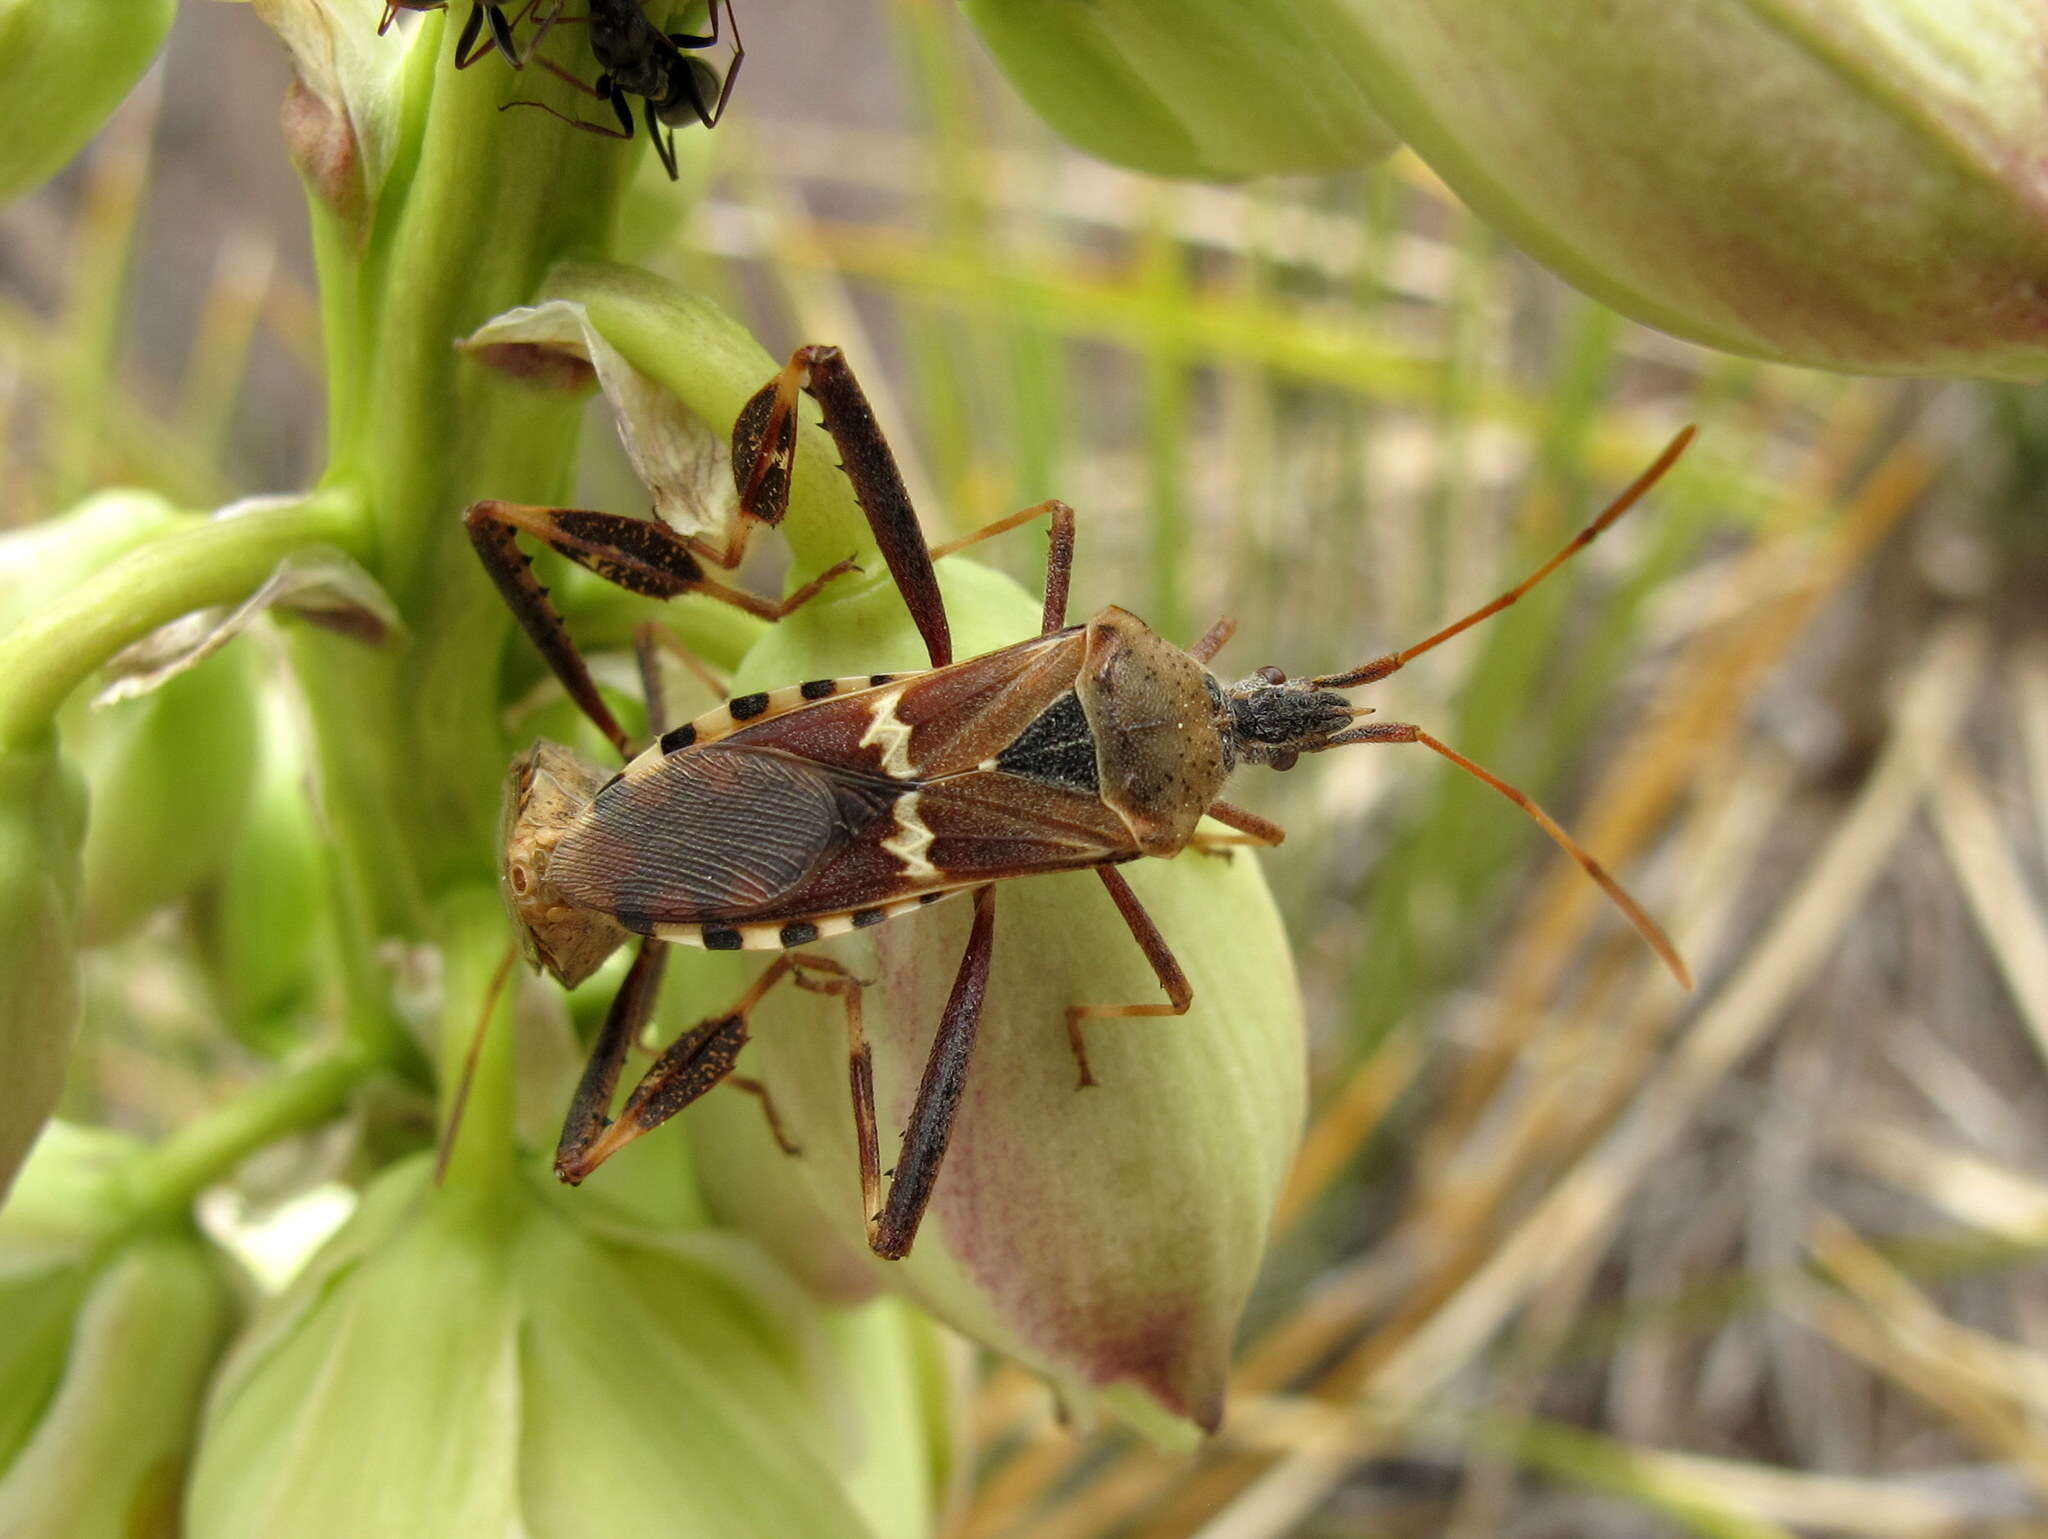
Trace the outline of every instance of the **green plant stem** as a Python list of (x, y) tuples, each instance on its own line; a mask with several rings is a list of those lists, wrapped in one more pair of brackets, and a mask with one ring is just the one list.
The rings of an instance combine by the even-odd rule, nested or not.
[(22, 746), (47, 731), (53, 714), (74, 689), (116, 653), (165, 624), (195, 610), (240, 601), (257, 589), (283, 559), (316, 544), (332, 544), (353, 552), (360, 527), (356, 504), (330, 491), (288, 506), (264, 509), (171, 532), (136, 549), (29, 618), (0, 645), (0, 749)]
[(513, 1035), (508, 1018), (516, 961), (506, 934), (505, 916), (497, 893), (487, 887), (456, 891), (436, 915), (443, 941), (443, 1000), (438, 1040), (440, 1102), (438, 1120), (444, 1142), (441, 1183), (451, 1189), (485, 1192), (497, 1188), (512, 1169), (506, 1155), (516, 1144), (516, 1103)]
[(129, 1177), (129, 1191), (139, 1216), (145, 1220), (186, 1207), (199, 1192), (230, 1174), (246, 1157), (279, 1139), (320, 1124), (339, 1112), (363, 1081), (382, 1066), (376, 1054), (352, 1044), (315, 1063), (262, 1082), (185, 1127), (139, 1159)]

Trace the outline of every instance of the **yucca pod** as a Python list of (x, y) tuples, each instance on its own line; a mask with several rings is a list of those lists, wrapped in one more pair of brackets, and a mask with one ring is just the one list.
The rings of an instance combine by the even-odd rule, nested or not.
[[(1233, 1333), (1260, 1264), (1274, 1201), (1299, 1137), (1305, 1100), (1304, 1030), (1288, 944), (1255, 859), (1192, 854), (1123, 868), (1195, 985), (1195, 1005), (1184, 1018), (1099, 1022), (1089, 1036), (1096, 1085), (1082, 1091), (1063, 1025), (1069, 1003), (1158, 1000), (1158, 982), (1090, 872), (1009, 882), (998, 889), (993, 971), (966, 1095), (931, 1206), (907, 1260), (878, 1261), (865, 1244), (840, 1005), (793, 989), (771, 994), (760, 1010), (746, 1070), (768, 1084), (801, 1158), (783, 1156), (750, 1099), (715, 1095), (686, 1115), (714, 1212), (755, 1236), (828, 1296), (849, 1297), (882, 1287), (916, 1300), (949, 1324), (1042, 1372), (1084, 1419), (1098, 1401), (1169, 1443), (1219, 1425)], [(874, 1047), (883, 1168), (889, 1168), (965, 943), (970, 910), (956, 901), (823, 946), (865, 980), (865, 1029)], [(885, 576), (847, 580), (773, 629), (747, 658), (734, 684), (738, 692), (810, 677), (921, 666), (921, 646)], [(955, 557), (939, 568), (962, 657), (1035, 631), (1039, 606), (1007, 579)], [(665, 1023), (676, 1028), (730, 1005), (733, 978), (679, 967)]]
[(0, 1060), (7, 1068), (0, 1076), (0, 1200), (57, 1101), (80, 1006), (77, 946), (82, 847), (85, 833), (85, 793), (82, 778), (59, 754), (53, 738), (34, 745), (0, 750)]
[(1353, 27), (1345, 0), (1302, 0), (1281, 6), (1213, 0), (964, 0), (963, 7), (1013, 85), (1056, 130), (1093, 156), (1156, 175), (1217, 180), (1336, 170), (1373, 164), (1399, 142), (1375, 109), (1354, 62), (1331, 38)]
[(8, 86), (0, 95), (0, 201), (11, 200), (37, 187), (62, 168), (102, 126), (160, 50), (175, 14), (175, 0), (0, 0), (0, 77)]
[(130, 934), (149, 914), (189, 893), (212, 876), (237, 847), (249, 815), (258, 759), (258, 683), (262, 659), (248, 642), (239, 640), (145, 694), (87, 711), (77, 723), (78, 753), (91, 790), (91, 814), (85, 842), (81, 937), (89, 944), (106, 944)]
[(1486, 0), (1348, 0), (1362, 80), (1393, 127), (1465, 201), (1567, 279), (1625, 313), (1676, 335), (1733, 352), (1840, 370), (2034, 379), (2048, 371), (2048, 188), (2039, 148), (2048, 136), (2048, 11), (2032, 0), (1772, 0), (1553, 0), (1534, 6)]
[(237, 1310), (224, 1263), (182, 1218), (147, 1221), (134, 1208), (128, 1179), (144, 1146), (122, 1134), (53, 1121), (43, 1132), (0, 1219), (0, 1382), (0, 1533), (18, 1539), (171, 1539), (187, 1456), (207, 1382)]

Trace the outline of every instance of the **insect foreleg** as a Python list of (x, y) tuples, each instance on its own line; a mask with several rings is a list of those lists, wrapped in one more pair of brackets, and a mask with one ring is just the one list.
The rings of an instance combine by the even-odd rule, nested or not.
[(488, 500), (471, 505), (464, 522), (476, 551), (515, 617), (574, 701), (625, 756), (630, 751), (627, 736), (599, 694), (585, 662), (516, 542), (515, 531), (527, 532), (567, 558), (631, 592), (662, 599), (696, 591), (765, 619), (777, 620), (814, 596), (827, 583), (851, 569), (851, 563), (840, 563), (778, 602), (720, 584), (705, 574), (696, 542), (657, 522), (590, 510), (551, 508)]
[(1215, 840), (1211, 842), (1243, 843), (1265, 847), (1277, 846), (1285, 841), (1285, 829), (1270, 821), (1228, 802), (1215, 801), (1206, 810), (1206, 816), (1238, 831), (1242, 838), (1230, 840)]
[(930, 553), (893, 454), (854, 375), (837, 347), (809, 346), (797, 349), (787, 366), (744, 406), (734, 426), (732, 463), (743, 515), (777, 525), (786, 512), (797, 437), (797, 395), (806, 390), (816, 399), (863, 514), (924, 642), (932, 667), (945, 667), (953, 661), (950, 632)]
[(884, 1208), (870, 1224), (870, 1247), (884, 1259), (899, 1259), (909, 1253), (949, 1143), (977, 1033), (988, 984), (992, 952), (995, 888), (986, 885), (976, 890), (974, 920), (965, 951), (929, 1055), (911, 1115), (903, 1135), (902, 1150)]
[(1088, 1062), (1081, 1024), (1089, 1019), (1180, 1016), (1185, 1014), (1193, 1002), (1193, 988), (1159, 930), (1122, 874), (1109, 865), (1094, 868), (1153, 970), (1170, 1003), (1162, 1004), (1075, 1005), (1067, 1008), (1066, 1027), (1079, 1071), (1079, 1086), (1083, 1089), (1096, 1083)]

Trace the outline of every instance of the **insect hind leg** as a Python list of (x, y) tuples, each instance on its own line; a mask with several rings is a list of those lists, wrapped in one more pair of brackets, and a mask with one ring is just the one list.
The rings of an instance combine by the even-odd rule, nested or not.
[(607, 1116), (625, 1055), (648, 1021), (660, 982), (665, 945), (651, 938), (645, 942), (601, 1030), (563, 1130), (555, 1160), (555, 1173), (565, 1183), (576, 1185), (624, 1147), (665, 1122), (732, 1075), (740, 1051), (749, 1039), (748, 1018), (768, 991), (798, 968), (796, 959), (783, 955), (770, 964), (726, 1013), (708, 1018), (673, 1040), (635, 1086), (615, 1121)]

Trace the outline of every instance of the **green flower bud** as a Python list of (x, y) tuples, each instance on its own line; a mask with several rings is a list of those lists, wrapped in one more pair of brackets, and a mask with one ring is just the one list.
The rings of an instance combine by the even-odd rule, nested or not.
[(209, 1374), (227, 1333), (234, 1302), (218, 1263), (196, 1236), (180, 1228), (122, 1243), (119, 1237), (132, 1221), (121, 1179), (140, 1147), (121, 1135), (57, 1123), (48, 1127), (0, 1219), (0, 1306), (10, 1326), (0, 1338), (0, 1532), (23, 1539), (121, 1539), (173, 1532), (184, 1462)]
[(82, 936), (91, 945), (120, 939), (157, 909), (180, 898), (211, 876), (236, 845), (249, 812), (257, 759), (256, 686), (261, 657), (245, 646), (230, 646), (138, 699), (121, 700), (84, 714), (78, 752), (91, 789), (91, 816), (85, 842)]
[(1286, 5), (1247, 5), (1224, 0), (964, 0), (964, 8), (1014, 86), (1053, 127), (1093, 156), (1158, 175), (1218, 180), (1334, 170), (1368, 164), (1388, 154), (1398, 142), (1373, 107), (1353, 61), (1328, 38), (1353, 27), (1344, 0), (1302, 0)]
[(1360, 72), (1382, 113), (1460, 196), (1570, 281), (1627, 314), (1680, 336), (1738, 353), (1844, 370), (2036, 378), (2048, 369), (2048, 198), (2043, 198), (2039, 147), (2048, 137), (2048, 16), (2034, 0), (1983, 0), (1948, 7), (1909, 0), (1704, 0), (1684, 5), (1468, 0), (1351, 0)]
[[(830, 1297), (879, 1286), (905, 1292), (956, 1328), (1044, 1372), (1078, 1411), (1097, 1398), (1169, 1441), (1219, 1424), (1233, 1333), (1261, 1259), (1272, 1207), (1302, 1124), (1305, 1083), (1303, 1022), (1287, 942), (1254, 859), (1192, 854), (1124, 869), (1194, 983), (1195, 1005), (1184, 1018), (1101, 1021), (1089, 1029), (1096, 1086), (1079, 1091), (1063, 1018), (1070, 1003), (1158, 1001), (1159, 984), (1095, 878), (1087, 872), (1006, 883), (998, 892), (992, 980), (963, 1108), (921, 1234), (906, 1261), (879, 1262), (865, 1245), (839, 1004), (791, 989), (771, 994), (759, 1013), (745, 1070), (768, 1085), (801, 1158), (781, 1155), (757, 1106), (741, 1096), (713, 1096), (686, 1114), (715, 1213), (755, 1236)], [(822, 947), (877, 984), (864, 993), (865, 1028), (874, 1048), (883, 1167), (889, 1167), (965, 943), (970, 912), (955, 902)], [(774, 628), (745, 660), (735, 691), (848, 672), (920, 667), (921, 647), (885, 574), (845, 580)], [(1035, 632), (1038, 604), (1006, 579), (955, 557), (939, 568), (962, 657)], [(734, 986), (691, 969), (668, 1025), (728, 1007)]]
[(233, 1298), (214, 1260), (195, 1239), (169, 1238), (144, 1242), (125, 1251), (95, 1280), (76, 1317), (61, 1383), (25, 1447), (0, 1479), (0, 1531), (20, 1539), (130, 1539), (136, 1535), (175, 1533), (175, 1507), (209, 1375), (227, 1336)]
[(320, 839), (311, 802), (310, 769), (292, 706), (281, 689), (262, 693), (259, 760), (247, 828), (198, 906), (198, 929), (224, 1023), (243, 1042), (264, 1051), (280, 1051), (300, 1040), (289, 1017), (311, 988), (323, 917)]
[(81, 852), (86, 824), (83, 783), (48, 740), (39, 745), (0, 751), (0, 1063), (7, 1065), (0, 1077), (0, 1198), (55, 1104), (79, 1010), (77, 948)]
[(9, 84), (0, 97), (0, 200), (11, 200), (41, 184), (68, 162), (111, 114), (159, 51), (175, 13), (174, 0), (4, 0), (0, 0), (0, 78)]
[[(363, 1534), (543, 1539), (631, 1532), (714, 1539), (852, 1539), (921, 1532), (934, 1505), (929, 1476), (905, 1480), (902, 1447), (863, 1449), (862, 1408), (871, 1384), (853, 1385), (815, 1307), (780, 1269), (734, 1235), (651, 1231), (603, 1199), (509, 1180), (485, 1200), (433, 1187), (423, 1158), (389, 1169), (366, 1193), (359, 1213), (240, 1342), (219, 1378), (195, 1469), (186, 1519), (191, 1531), (222, 1539), (245, 1535), (354, 1539)], [(862, 1478), (897, 1497), (869, 1522), (848, 1491), (865, 1458), (889, 1453), (899, 1468)], [(884, 1420), (907, 1414), (883, 1389)]]

